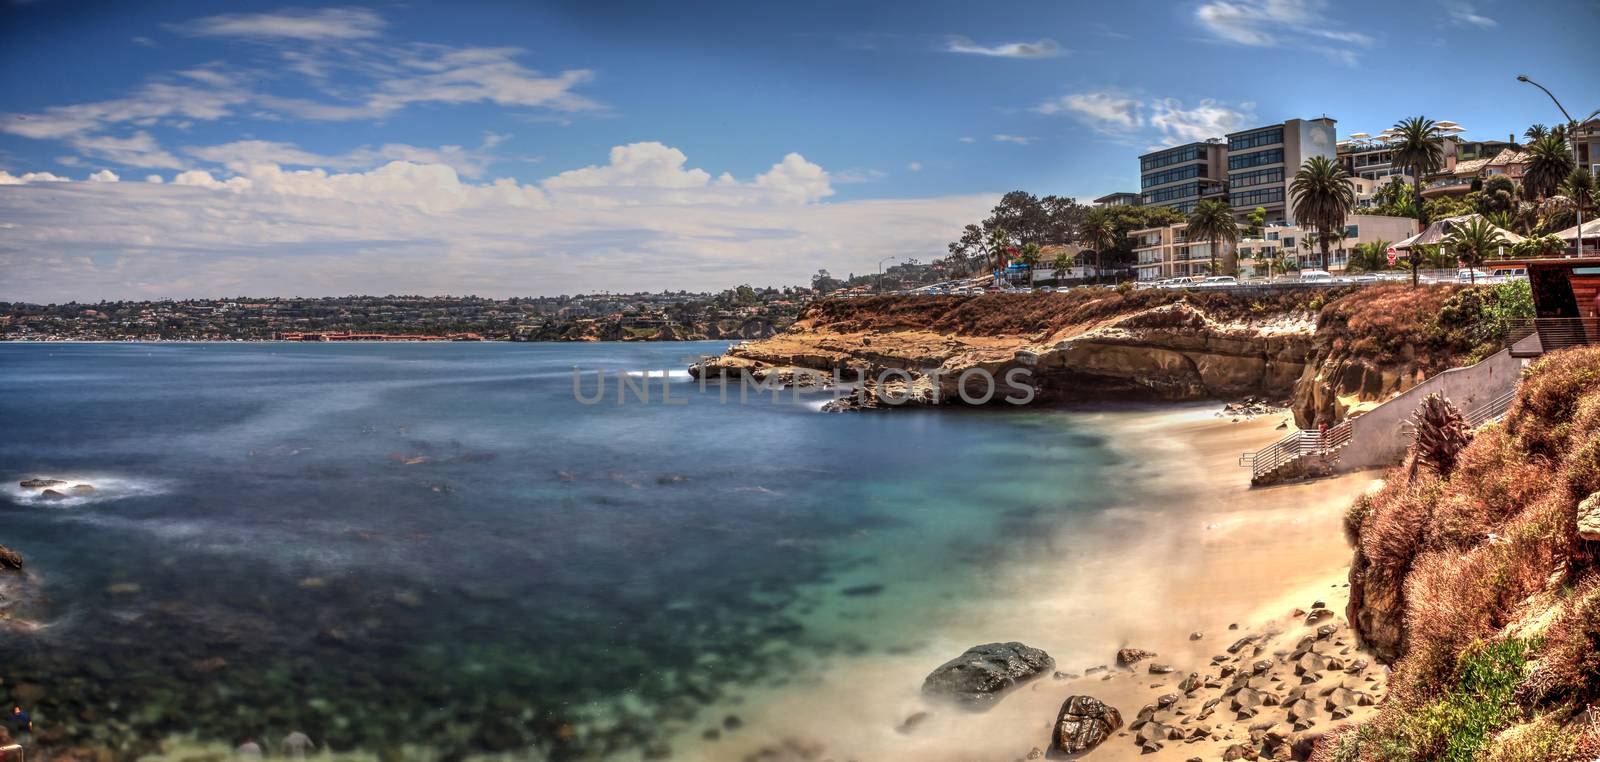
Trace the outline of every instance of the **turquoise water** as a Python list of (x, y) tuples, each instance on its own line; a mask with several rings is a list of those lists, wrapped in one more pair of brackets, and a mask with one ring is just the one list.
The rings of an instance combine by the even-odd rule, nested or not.
[[(30, 614), (48, 626), (34, 632), (0, 630), (1, 693), (30, 705), (42, 738), (152, 750), (155, 740), (184, 732), (230, 743), (299, 729), (337, 749), (430, 748), (442, 756), (532, 749), (555, 760), (660, 754), (672, 732), (706, 722), (704, 708), (837, 661), (913, 645), (900, 617), (963, 594), (989, 567), (1105, 501), (1112, 458), (1102, 432), (1083, 429), (1069, 416), (1010, 410), (819, 414), (820, 396), (721, 400), (680, 372), (723, 342), (664, 344), (168, 344), (0, 345), (0, 478), (0, 541), (27, 557), (44, 597)], [(594, 392), (593, 370), (669, 369), (673, 405), (660, 402), (662, 378), (651, 379), (653, 404), (575, 401), (571, 369), (585, 369), (584, 394)], [(16, 483), (32, 476), (95, 484), (94, 494), (47, 503)], [(837, 616), (870, 601), (870, 620)]]

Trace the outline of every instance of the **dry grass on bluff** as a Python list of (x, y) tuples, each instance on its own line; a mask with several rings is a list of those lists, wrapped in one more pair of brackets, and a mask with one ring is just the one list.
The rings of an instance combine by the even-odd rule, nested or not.
[(1488, 760), (1527, 762), (1587, 761), (1600, 757), (1600, 731), (1588, 708), (1600, 704), (1600, 544), (1586, 541), (1577, 534), (1578, 503), (1600, 490), (1600, 346), (1552, 353), (1529, 369), (1505, 422), (1480, 430), (1450, 473), (1439, 477), (1424, 470), (1409, 484), (1404, 469), (1392, 471), (1384, 490), (1353, 505), (1346, 527), (1359, 549), (1353, 580), (1369, 600), (1399, 605), (1404, 637), (1388, 703), (1376, 719), (1357, 730), (1345, 729), (1318, 753), (1324, 760)]

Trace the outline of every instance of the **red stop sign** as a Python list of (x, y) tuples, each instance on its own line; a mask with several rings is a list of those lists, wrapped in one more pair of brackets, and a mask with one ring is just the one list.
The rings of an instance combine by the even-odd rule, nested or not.
[(1387, 249), (1387, 262), (1390, 267), (1395, 266), (1397, 254), (1395, 249), (1391, 247)]

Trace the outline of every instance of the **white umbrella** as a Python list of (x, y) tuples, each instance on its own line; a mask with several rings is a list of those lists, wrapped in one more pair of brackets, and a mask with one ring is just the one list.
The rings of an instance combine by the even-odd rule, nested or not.
[(1362, 139), (1369, 138), (1372, 136), (1370, 134), (1362, 132), (1352, 133), (1348, 138), (1355, 139)]

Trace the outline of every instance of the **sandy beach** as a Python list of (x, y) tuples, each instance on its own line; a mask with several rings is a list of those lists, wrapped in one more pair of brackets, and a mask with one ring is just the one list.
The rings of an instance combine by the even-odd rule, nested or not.
[[(1118, 708), (1126, 724), (1192, 672), (1216, 676), (1212, 659), (1245, 633), (1261, 636), (1261, 644), (1229, 659), (1247, 664), (1254, 653), (1287, 655), (1298, 640), (1316, 629), (1302, 620), (1316, 601), (1333, 611), (1340, 631), (1325, 643), (1347, 661), (1360, 657), (1341, 621), (1349, 558), (1339, 522), (1350, 501), (1373, 484), (1375, 472), (1252, 490), (1237, 456), (1274, 441), (1283, 414), (1238, 421), (1218, 417), (1215, 403), (1172, 408), (1065, 414), (1113, 433), (1126, 499), (996, 563), (979, 599), (949, 602), (926, 610), (916, 649), (839, 660), (815, 680), (757, 692), (724, 710), (738, 715), (744, 727), (707, 739), (688, 731), (672, 744), (677, 757), (701, 760), (788, 759), (1010, 760), (1049, 748), (1051, 726), (1066, 696), (1090, 694)], [(1024, 685), (981, 714), (924, 699), (919, 688), (930, 670), (975, 644), (1015, 640), (1048, 651), (1067, 676), (1105, 665), (1110, 670), (1075, 678), (1043, 677)], [(1247, 736), (1248, 720), (1236, 719), (1225, 700), (1207, 723), (1218, 727), (1214, 739), (1191, 743), (1172, 741), (1153, 754), (1143, 754), (1128, 727), (1093, 752), (1092, 759), (1178, 759), (1215, 754)], [(1133, 671), (1116, 667), (1116, 650), (1130, 646), (1158, 653), (1150, 661), (1173, 666), (1171, 675), (1150, 675), (1142, 662)], [(1347, 681), (1373, 687), (1370, 670), (1345, 677), (1341, 672), (1310, 688)], [(1301, 681), (1280, 675), (1282, 663), (1261, 678), (1287, 689)], [(1192, 694), (1198, 700), (1220, 689)]]

